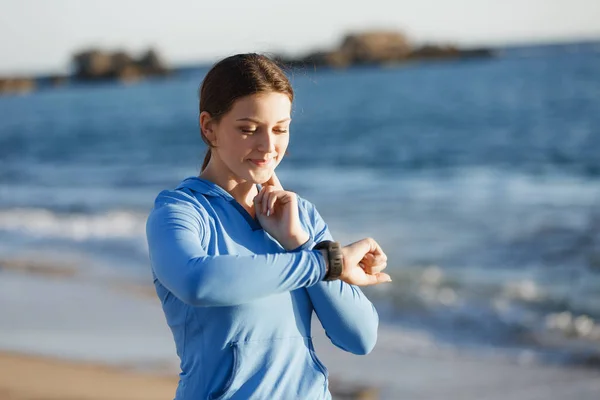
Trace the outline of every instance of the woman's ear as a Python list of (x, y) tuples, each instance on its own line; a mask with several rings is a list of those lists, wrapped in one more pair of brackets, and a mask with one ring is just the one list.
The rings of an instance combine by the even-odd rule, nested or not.
[(214, 147), (216, 138), (215, 136), (214, 129), (215, 121), (213, 121), (211, 116), (207, 111), (202, 111), (199, 118), (199, 123), (202, 134)]

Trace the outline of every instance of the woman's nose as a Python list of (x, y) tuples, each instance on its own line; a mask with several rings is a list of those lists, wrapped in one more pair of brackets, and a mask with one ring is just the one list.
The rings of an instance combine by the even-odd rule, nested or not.
[(270, 153), (274, 151), (275, 149), (275, 138), (273, 134), (274, 133), (268, 132), (261, 135), (260, 136), (258, 146), (258, 150), (265, 153)]

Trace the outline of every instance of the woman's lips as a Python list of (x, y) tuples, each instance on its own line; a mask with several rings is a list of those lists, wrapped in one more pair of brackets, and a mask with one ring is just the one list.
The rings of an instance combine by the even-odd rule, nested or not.
[(271, 159), (266, 160), (258, 159), (250, 159), (251, 162), (258, 166), (262, 167), (266, 167), (270, 165), (273, 161), (272, 157)]

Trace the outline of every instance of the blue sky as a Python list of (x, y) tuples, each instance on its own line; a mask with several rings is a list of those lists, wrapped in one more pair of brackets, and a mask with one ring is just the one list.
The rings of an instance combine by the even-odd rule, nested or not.
[(246, 51), (285, 51), (292, 55), (315, 49), (335, 46), (346, 32), (375, 28), (403, 30), (414, 42), (435, 41), (452, 42), (464, 46), (579, 39), (600, 38), (600, 0), (371, 0), (367, 1), (345, 0), (305, 0), (300, 3), (270, 0), (228, 0), (215, 1), (193, 0), (0, 0), (0, 73), (47, 72), (65, 72), (73, 51), (92, 46), (113, 49), (120, 48), (135, 54), (150, 46), (156, 47), (169, 64), (210, 61), (232, 53)]

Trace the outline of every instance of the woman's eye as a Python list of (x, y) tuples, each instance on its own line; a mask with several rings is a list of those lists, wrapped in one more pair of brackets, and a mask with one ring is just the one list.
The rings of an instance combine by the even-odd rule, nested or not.
[(252, 134), (257, 131), (256, 130), (244, 128), (239, 129), (244, 133), (247, 134)]
[(285, 129), (277, 129), (275, 130), (274, 131), (274, 132), (281, 133), (286, 133), (289, 131)]

